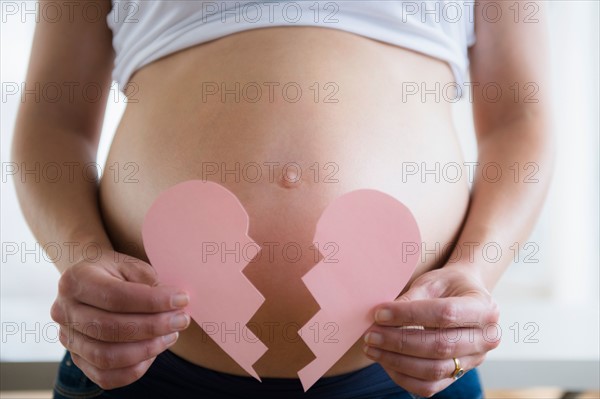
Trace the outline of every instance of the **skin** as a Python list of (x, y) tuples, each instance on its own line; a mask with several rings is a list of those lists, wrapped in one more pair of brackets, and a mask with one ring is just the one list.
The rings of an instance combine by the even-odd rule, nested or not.
[[(200, 176), (193, 166), (200, 159), (246, 162), (266, 151), (264, 158), (303, 162), (303, 169), (315, 161), (322, 163), (335, 159), (340, 169), (340, 183), (331, 187), (305, 181), (298, 187), (273, 183), (243, 184), (218, 181), (237, 194), (250, 215), (250, 236), (258, 242), (295, 240), (308, 245), (319, 214), (336, 196), (371, 183), (402, 200), (414, 213), (426, 244), (457, 242), (449, 259), (427, 259), (420, 263), (408, 287), (396, 301), (380, 306), (391, 311), (389, 321), (376, 317), (374, 327), (329, 371), (328, 376), (357, 369), (378, 361), (397, 384), (421, 396), (430, 396), (452, 383), (453, 357), (458, 357), (465, 371), (477, 366), (499, 342), (487, 327), (498, 321), (499, 313), (490, 293), (510, 261), (514, 242), (524, 243), (545, 196), (551, 172), (553, 145), (549, 132), (549, 88), (546, 72), (543, 12), (535, 24), (514, 23), (510, 17), (494, 23), (476, 19), (477, 44), (470, 49), (471, 82), (496, 82), (506, 89), (515, 82), (536, 82), (538, 103), (515, 102), (510, 95), (491, 103), (476, 89), (472, 97), (480, 165), (496, 161), (508, 177), (493, 183), (477, 175), (469, 199), (466, 184), (421, 184), (393, 185), (394, 158), (409, 159), (416, 153), (424, 161), (460, 161), (460, 154), (450, 122), (449, 105), (416, 101), (399, 104), (383, 119), (399, 129), (391, 130), (383, 124), (370, 126), (376, 134), (369, 136), (373, 151), (389, 146), (397, 152), (386, 159), (388, 169), (375, 165), (356, 169), (357, 160), (371, 160), (366, 142), (360, 140), (366, 130), (345, 123), (361, 124), (356, 109), (369, 111), (367, 100), (383, 96), (381, 104), (393, 104), (393, 92), (378, 90), (376, 76), (365, 86), (354, 77), (381, 64), (368, 65), (386, 59), (391, 68), (380, 70), (381, 86), (404, 81), (450, 81), (452, 77), (445, 63), (409, 51), (334, 30), (314, 28), (280, 28), (277, 35), (267, 35), (263, 29), (238, 34), (164, 58), (141, 69), (133, 77), (139, 87), (137, 104), (129, 104), (111, 147), (108, 163), (132, 161), (140, 165), (140, 185), (115, 185), (105, 178), (99, 183), (76, 173), (72, 180), (34, 182), (16, 179), (16, 187), (25, 216), (39, 242), (91, 244), (101, 249), (101, 256), (92, 263), (80, 250), (55, 262), (61, 274), (57, 299), (51, 309), (52, 318), (61, 325), (61, 340), (85, 374), (106, 390), (128, 384), (142, 377), (159, 353), (167, 348), (190, 361), (216, 370), (244, 374), (210, 339), (200, 345), (202, 332), (186, 313), (187, 295), (178, 288), (162, 285), (142, 249), (140, 233), (143, 215), (159, 192), (177, 182)], [(114, 56), (110, 32), (101, 17), (95, 24), (75, 16), (74, 21), (38, 24), (26, 82), (95, 82), (105, 89), (99, 101), (28, 101), (20, 105), (13, 145), (13, 161), (26, 164), (48, 162), (85, 164), (95, 160)], [(337, 109), (301, 102), (298, 108), (275, 105), (251, 108), (247, 104), (225, 107), (217, 100), (196, 108), (187, 88), (203, 80), (296, 80), (306, 87), (313, 81), (326, 82), (333, 66), (342, 97)], [(281, 258), (275, 262), (250, 265), (246, 274), (268, 300), (252, 320), (260, 325), (273, 320), (303, 324), (318, 308), (298, 279), (315, 264), (306, 258), (292, 268)], [(260, 376), (292, 376), (313, 357), (301, 344), (293, 345), (279, 338), (268, 344), (269, 352), (255, 365)], [(286, 39), (311, 50), (311, 74), (286, 76), (281, 71), (292, 71), (298, 60), (272, 49), (286, 49)], [(515, 163), (536, 162), (538, 184), (517, 183), (507, 171)], [(503, 255), (499, 262), (489, 263), (478, 250), (469, 257), (469, 244), (493, 242), (500, 244)], [(181, 96), (176, 108), (162, 112), (160, 99), (171, 92)], [(273, 63), (257, 63), (239, 74), (234, 66), (271, 56)], [(254, 115), (254, 123), (265, 123), (254, 130), (236, 123), (245, 115)], [(444, 198), (453, 213), (437, 209), (433, 196)], [(270, 211), (280, 204), (292, 210), (275, 219)], [(347, 51), (348, 70), (335, 52), (338, 47)], [(313, 130), (297, 128), (311, 119), (302, 115), (313, 115)], [(106, 14), (111, 2), (97, 1)], [(217, 61), (224, 53), (231, 57), (225, 65)], [(211, 116), (230, 111), (215, 124)], [(394, 328), (406, 326), (425, 326), (425, 330)], [(335, 150), (340, 142), (348, 146), (346, 152)], [(434, 339), (455, 336), (460, 329), (460, 340)], [(240, 141), (241, 128), (250, 139)], [(240, 50), (254, 43), (246, 55)], [(319, 131), (319, 126), (329, 123), (333, 126)], [(435, 151), (434, 139), (444, 151)]]
[[(449, 81), (453, 78), (446, 64), (427, 57), (345, 32), (328, 29), (280, 27), (243, 32), (169, 56), (138, 71), (133, 78), (138, 89), (135, 95), (138, 102), (129, 104), (117, 129), (107, 161), (109, 165), (133, 163), (139, 167), (139, 184), (123, 184), (110, 177), (101, 180), (99, 196), (103, 220), (115, 248), (147, 263), (140, 232), (146, 211), (158, 194), (176, 183), (190, 179), (206, 178), (223, 185), (238, 197), (249, 214), (249, 236), (265, 248), (268, 243), (298, 243), (304, 255), (294, 262), (280, 250), (266, 250), (264, 255), (244, 269), (244, 273), (265, 298), (265, 302), (252, 317), (249, 325), (269, 349), (254, 366), (260, 376), (293, 377), (315, 356), (297, 335), (297, 329), (308, 321), (319, 308), (300, 278), (316, 263), (311, 248), (315, 226), (323, 210), (339, 195), (365, 187), (372, 187), (393, 195), (409, 206), (419, 223), (423, 238), (429, 247), (452, 240), (458, 233), (468, 205), (468, 187), (465, 179), (455, 183), (415, 179), (399, 184), (398, 172), (405, 160), (428, 162), (463, 162), (450, 119), (450, 108), (447, 102), (422, 102), (419, 96), (403, 102), (398, 88), (405, 82), (427, 81), (430, 86), (437, 81)], [(338, 103), (315, 102), (308, 94), (296, 103), (270, 102), (224, 101), (217, 95), (202, 101), (202, 82), (226, 82), (229, 88), (236, 82), (294, 81), (306, 91), (314, 82), (332, 81), (339, 87)], [(193, 363), (224, 372), (245, 375), (244, 371), (235, 363), (193, 321), (170, 350)], [(236, 164), (279, 162), (273, 169), (274, 180), (269, 179), (269, 170), (263, 168), (263, 178), (255, 182), (202, 173), (203, 162), (224, 163), (229, 171)], [(358, 342), (328, 371), (329, 375), (347, 372), (372, 363), (362, 352), (362, 342)], [(284, 163), (298, 162), (304, 175), (300, 182), (290, 184), (280, 179)], [(440, 258), (431, 256), (418, 264), (414, 277), (439, 266)], [(336, 165), (335, 182), (328, 182), (325, 176), (332, 172), (323, 168), (328, 162)], [(432, 191), (446, 198), (445, 207), (435, 206)], [(321, 177), (316, 179), (311, 165), (321, 165)], [(164, 99), (177, 95), (177, 106), (171, 106)], [(317, 337), (336, 333), (323, 327)], [(371, 78), (370, 71), (379, 69), (379, 77)], [(336, 49), (343, 49), (349, 55), (342, 58)], [(388, 117), (369, 117), (377, 112)], [(432, 112), (440, 118), (427, 118)]]

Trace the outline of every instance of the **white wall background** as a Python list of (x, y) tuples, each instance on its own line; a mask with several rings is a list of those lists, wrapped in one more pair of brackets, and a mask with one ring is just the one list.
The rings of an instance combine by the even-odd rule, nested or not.
[[(502, 346), (489, 354), (488, 359), (539, 360), (598, 360), (600, 356), (599, 343), (599, 221), (598, 86), (598, 1), (550, 1), (549, 6), (551, 24), (550, 28), (555, 99), (554, 110), (556, 134), (558, 139), (557, 165), (553, 185), (538, 224), (529, 240), (539, 246), (538, 263), (517, 262), (508, 270), (495, 293), (502, 310)], [(0, 225), (2, 252), (0, 310), (2, 328), (0, 361), (56, 361), (64, 352), (57, 338), (57, 329), (48, 314), (54, 298), (59, 275), (52, 264), (45, 260), (24, 220), (18, 205), (12, 181), (4, 172), (9, 156), (14, 120), (20, 97), (8, 95), (9, 84), (24, 82), (35, 18), (31, 15), (24, 19), (3, 16), (1, 31), (1, 65), (2, 95), (0, 125), (1, 129), (1, 155), (3, 168), (1, 187), (1, 220)], [(98, 160), (103, 165), (116, 126), (125, 106), (123, 98), (109, 102)], [(468, 103), (462, 102), (456, 106), (456, 124), (463, 133), (462, 139), (467, 157), (474, 161), (474, 143)], [(18, 254), (12, 255), (5, 249), (14, 244), (22, 247)], [(32, 250), (28, 255), (23, 249)]]

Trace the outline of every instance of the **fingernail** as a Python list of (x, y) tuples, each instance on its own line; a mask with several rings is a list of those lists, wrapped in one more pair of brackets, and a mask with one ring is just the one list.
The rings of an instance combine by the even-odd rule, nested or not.
[(365, 345), (364, 350), (365, 354), (370, 357), (374, 359), (378, 359), (381, 355), (381, 350), (372, 347), (366, 346)]
[(383, 342), (383, 338), (382, 334), (375, 332), (368, 332), (365, 336), (365, 342), (372, 345), (381, 345)]
[(184, 313), (178, 313), (171, 318), (170, 322), (170, 326), (172, 330), (179, 330), (183, 329), (188, 326), (190, 320), (188, 315)]
[(183, 293), (179, 293), (174, 295), (173, 295), (171, 299), (171, 303), (172, 307), (178, 308), (185, 307), (189, 302), (189, 297), (187, 294)]
[(391, 310), (387, 309), (381, 309), (376, 312), (375, 318), (377, 322), (384, 322), (392, 320), (393, 315), (392, 314)]
[(171, 334), (163, 336), (163, 340), (165, 344), (171, 344), (176, 341), (178, 337), (178, 333), (176, 332)]

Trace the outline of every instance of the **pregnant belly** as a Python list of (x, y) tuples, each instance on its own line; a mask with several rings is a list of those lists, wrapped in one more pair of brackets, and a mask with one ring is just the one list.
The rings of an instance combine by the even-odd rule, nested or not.
[[(176, 53), (142, 68), (133, 76), (128, 105), (115, 136), (106, 165), (136, 171), (129, 179), (106, 175), (100, 182), (100, 203), (106, 227), (116, 249), (147, 261), (140, 231), (146, 211), (161, 191), (188, 179), (207, 179), (223, 185), (238, 197), (250, 216), (250, 237), (268, 251), (243, 271), (266, 299), (248, 326), (270, 349), (254, 366), (261, 377), (292, 377), (314, 357), (296, 332), (319, 308), (300, 279), (322, 257), (312, 245), (315, 226), (321, 213), (334, 198), (356, 189), (371, 188), (390, 194), (408, 206), (416, 217), (427, 253), (421, 259), (413, 278), (444, 263), (440, 250), (456, 238), (468, 206), (468, 185), (448, 103), (417, 96), (402, 98), (406, 83), (435, 87), (453, 80), (447, 64), (416, 53), (334, 29), (289, 27), (250, 30)], [(172, 351), (194, 363), (220, 371), (244, 375), (244, 371), (193, 323), (181, 336)], [(326, 375), (351, 371), (372, 363), (362, 353), (359, 341)]]

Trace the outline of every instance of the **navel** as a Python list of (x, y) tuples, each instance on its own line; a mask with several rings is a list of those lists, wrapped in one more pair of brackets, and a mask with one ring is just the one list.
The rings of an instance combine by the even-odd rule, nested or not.
[(286, 188), (297, 188), (301, 183), (301, 172), (292, 166), (293, 167), (288, 167), (284, 168), (281, 174), (278, 182), (281, 187)]

